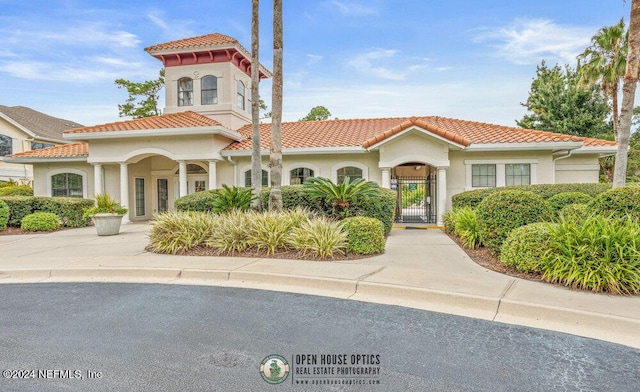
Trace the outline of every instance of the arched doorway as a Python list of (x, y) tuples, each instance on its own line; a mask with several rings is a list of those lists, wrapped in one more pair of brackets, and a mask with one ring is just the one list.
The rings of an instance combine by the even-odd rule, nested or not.
[(392, 169), (391, 178), (391, 189), (396, 190), (397, 194), (396, 214), (395, 221), (398, 223), (419, 223), (436, 224), (438, 219), (437, 202), (437, 182), (436, 180), (437, 170), (433, 167), (420, 162), (409, 162), (397, 166)]

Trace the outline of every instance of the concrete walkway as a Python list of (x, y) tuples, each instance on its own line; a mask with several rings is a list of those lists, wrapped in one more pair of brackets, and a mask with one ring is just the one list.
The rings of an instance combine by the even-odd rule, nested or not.
[(614, 342), (640, 348), (640, 296), (628, 297), (588, 293), (520, 279), (490, 271), (476, 264), (440, 230), (393, 230), (388, 239), (385, 254), (362, 260), (334, 262), (322, 262), (260, 258), (200, 257), (161, 255), (146, 252), (148, 224), (123, 224), (120, 236), (98, 237), (93, 227), (67, 230), (46, 234), (0, 236), (0, 283), (87, 281), (132, 282), (209, 285), (252, 288), (310, 294), (411, 307), (495, 321), (547, 329)]

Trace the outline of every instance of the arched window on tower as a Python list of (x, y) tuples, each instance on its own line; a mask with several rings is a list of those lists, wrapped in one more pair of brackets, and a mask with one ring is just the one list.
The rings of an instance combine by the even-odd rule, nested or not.
[(193, 80), (189, 78), (182, 78), (178, 80), (178, 106), (193, 106)]
[(240, 109), (245, 110), (245, 84), (241, 81), (237, 80), (237, 105)]
[(217, 85), (217, 77), (209, 75), (202, 78), (201, 81), (201, 105), (218, 104)]

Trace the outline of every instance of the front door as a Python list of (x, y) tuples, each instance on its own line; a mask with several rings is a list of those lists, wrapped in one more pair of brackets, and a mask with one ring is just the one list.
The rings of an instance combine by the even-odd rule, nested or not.
[(391, 186), (397, 192), (396, 223), (437, 223), (437, 216), (435, 194), (436, 196), (435, 187), (436, 183), (435, 178), (435, 172), (425, 177), (412, 177), (404, 176), (392, 177)]

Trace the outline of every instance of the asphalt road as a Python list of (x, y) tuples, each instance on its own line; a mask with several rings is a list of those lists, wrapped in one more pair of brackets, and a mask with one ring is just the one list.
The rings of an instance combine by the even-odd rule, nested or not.
[[(166, 285), (70, 283), (54, 284), (0, 285), (0, 370), (4, 370), (0, 383), (0, 391), (364, 391), (637, 391), (640, 384), (640, 351), (624, 346), (558, 333), (406, 308), (294, 294), (230, 288)], [(290, 365), (289, 375), (281, 384), (271, 385), (260, 376), (259, 365), (269, 354), (280, 354)]]

